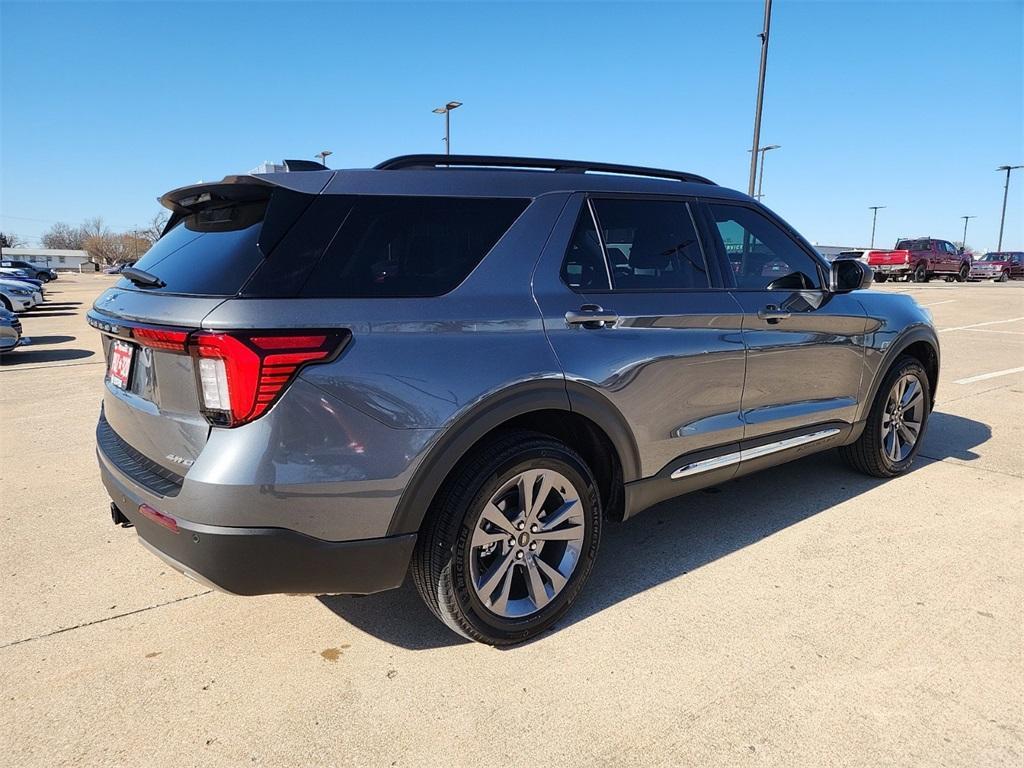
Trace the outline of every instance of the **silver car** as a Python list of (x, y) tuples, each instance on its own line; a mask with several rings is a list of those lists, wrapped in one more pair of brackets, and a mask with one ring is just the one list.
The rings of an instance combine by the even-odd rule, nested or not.
[(571, 607), (592, 570), (605, 521), (628, 519), (660, 501), (823, 450), (839, 448), (855, 467), (879, 478), (902, 474), (914, 460), (931, 410), (939, 369), (939, 344), (929, 316), (908, 296), (867, 291), (872, 273), (856, 260), (826, 261), (784, 221), (756, 201), (694, 174), (639, 167), (547, 159), (433, 155), (398, 157), (366, 170), (311, 170), (240, 176), (170, 191), (161, 200), (172, 214), (162, 239), (93, 304), (88, 320), (102, 335), (108, 370), (97, 434), (99, 465), (117, 523), (134, 526), (142, 544), (183, 573), (230, 593), (371, 593), (400, 586), (408, 571), (429, 608), (454, 631), (492, 645), (515, 643), (540, 633)]
[(3, 308), (0, 308), (0, 354), (12, 351), (20, 345), (22, 340), (22, 327), (19, 319), (16, 314)]

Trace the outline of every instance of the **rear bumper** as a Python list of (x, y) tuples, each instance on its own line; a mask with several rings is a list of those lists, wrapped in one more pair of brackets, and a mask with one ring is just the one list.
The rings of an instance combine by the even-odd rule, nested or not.
[(208, 525), (175, 518), (177, 533), (139, 513), (139, 506), (144, 500), (111, 472), (101, 459), (102, 479), (120, 515), (134, 526), (142, 544), (176, 570), (202, 583), (222, 591), (240, 595), (253, 595), (277, 593), (323, 593), (368, 594), (398, 587), (403, 582), (416, 539), (415, 534), (349, 541), (328, 541), (283, 528), (231, 527)]
[(876, 273), (890, 275), (903, 275), (910, 272), (909, 266), (905, 264), (894, 264), (892, 265), (886, 264), (880, 265), (869, 265), (872, 270)]

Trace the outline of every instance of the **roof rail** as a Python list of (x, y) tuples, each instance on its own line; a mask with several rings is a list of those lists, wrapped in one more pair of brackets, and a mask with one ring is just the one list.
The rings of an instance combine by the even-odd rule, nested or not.
[(452, 167), (507, 168), (514, 169), (547, 169), (552, 171), (577, 173), (594, 172), (667, 179), (694, 183), (715, 184), (708, 179), (696, 174), (648, 167), (605, 163), (542, 158), (502, 156), (469, 155), (417, 154), (394, 157), (374, 166), (378, 170), (417, 169)]

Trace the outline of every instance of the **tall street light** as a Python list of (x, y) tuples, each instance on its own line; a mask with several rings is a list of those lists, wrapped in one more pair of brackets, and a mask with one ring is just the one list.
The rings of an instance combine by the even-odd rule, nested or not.
[(1006, 208), (1008, 193), (1008, 188), (1011, 170), (1024, 168), (1024, 165), (1004, 165), (997, 168), (996, 171), (1006, 171), (1006, 181), (1004, 187), (1004, 196), (1003, 200), (998, 243), (997, 252), (1002, 252), (1002, 243), (1005, 219)]
[(434, 114), (443, 114), (445, 117), (445, 135), (444, 139), (446, 150), (446, 155), (450, 155), (450, 112), (458, 107), (462, 106), (462, 102), (456, 101), (451, 101), (443, 106), (432, 110)]
[(768, 145), (757, 149), (760, 154), (760, 169), (757, 182), (757, 194), (752, 196), (760, 200), (763, 196), (762, 191), (764, 164), (764, 156), (767, 151), (775, 149), (781, 148), (781, 145)]
[(969, 220), (978, 216), (974, 215), (966, 215), (961, 217), (964, 221), (964, 227), (962, 243), (962, 249), (966, 251), (966, 238), (968, 223)]
[(323, 150), (315, 155), (316, 158), (318, 158), (322, 165), (326, 166), (326, 158), (334, 153), (329, 150)]
[(886, 208), (886, 206), (870, 206), (869, 209), (873, 210), (873, 218), (871, 240), (869, 248), (873, 248), (874, 246), (875, 232), (876, 228), (877, 214), (877, 210)]
[(757, 171), (757, 155), (759, 148), (761, 120), (770, 28), (772, 0), (765, 0), (763, 30), (759, 35), (761, 42), (761, 54), (755, 116), (748, 189), (748, 195), (753, 196), (755, 187), (755, 179)]

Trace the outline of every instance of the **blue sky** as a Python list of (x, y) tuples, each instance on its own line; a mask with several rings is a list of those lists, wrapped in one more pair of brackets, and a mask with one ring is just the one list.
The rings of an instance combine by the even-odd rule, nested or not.
[[(73, 223), (98, 214), (117, 229), (144, 223), (159, 209), (154, 198), (171, 187), (250, 169), (260, 162), (333, 150), (332, 167), (363, 167), (399, 153), (442, 151), (443, 120), (430, 109), (452, 98), (465, 102), (452, 116), (452, 146), (456, 152), (538, 155), (636, 163), (695, 171), (745, 191), (759, 54), (761, 2), (587, 3), (418, 3), (0, 2), (0, 17), (0, 227), (35, 240), (55, 219)], [(765, 201), (816, 243), (865, 245), (870, 235), (870, 204), (888, 205), (879, 215), (876, 244), (891, 244), (898, 236), (927, 234), (959, 241), (963, 214), (973, 214), (967, 242), (985, 250), (996, 245), (1002, 185), (998, 164), (1024, 164), (1024, 10), (1022, 2), (802, 2), (775, 0), (761, 142), (783, 145), (766, 156)], [(1024, 248), (1024, 170), (1013, 177), (1004, 247)]]

